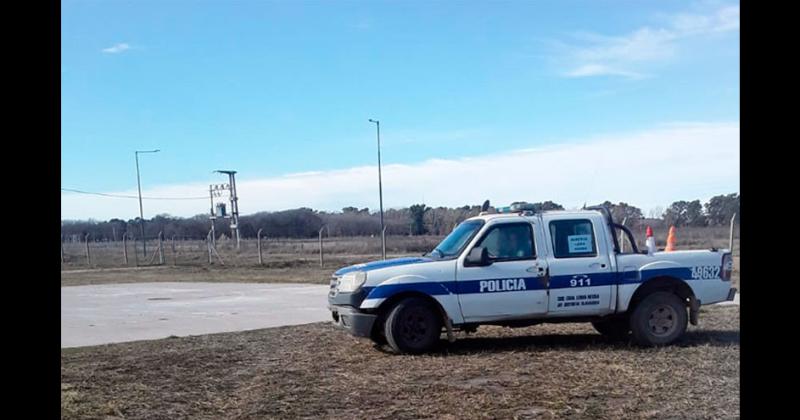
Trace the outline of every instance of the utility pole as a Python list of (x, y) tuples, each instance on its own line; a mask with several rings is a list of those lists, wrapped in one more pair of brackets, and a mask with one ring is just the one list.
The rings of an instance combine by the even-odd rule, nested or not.
[(380, 122), (377, 120), (369, 119), (369, 122), (375, 123), (377, 128), (378, 159), (379, 190), (380, 214), (381, 235), (382, 247), (382, 259), (385, 260), (386, 258), (386, 246), (385, 237), (384, 216), (382, 198), (382, 190), (381, 167), (380, 144)]
[(211, 230), (210, 234), (211, 236), (213, 245), (216, 246), (215, 241), (215, 223), (216, 215), (214, 205), (214, 198), (215, 194), (219, 197), (219, 191), (215, 189), (218, 186), (214, 185), (209, 185), (210, 203), (210, 208)]
[(138, 196), (139, 200), (140, 214), (140, 229), (143, 242), (143, 252), (145, 256), (147, 255), (146, 244), (146, 239), (145, 232), (143, 211), (141, 191), (140, 173), (139, 166), (138, 153), (156, 153), (160, 151), (160, 149), (156, 149), (149, 151), (135, 151), (135, 155), (137, 175)]
[(238, 251), (240, 248), (240, 235), (238, 219), (239, 214), (238, 205), (238, 199), (235, 182), (235, 177), (236, 171), (228, 170), (217, 170), (214, 172), (226, 174), (229, 176), (230, 199), (231, 207), (231, 230), (235, 232), (236, 240), (236, 247)]

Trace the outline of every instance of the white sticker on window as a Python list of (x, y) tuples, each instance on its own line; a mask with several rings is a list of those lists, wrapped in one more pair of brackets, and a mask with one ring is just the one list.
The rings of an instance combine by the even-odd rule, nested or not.
[(568, 238), (568, 245), (569, 253), (588, 253), (593, 252), (592, 248), (591, 239), (591, 235), (569, 235)]

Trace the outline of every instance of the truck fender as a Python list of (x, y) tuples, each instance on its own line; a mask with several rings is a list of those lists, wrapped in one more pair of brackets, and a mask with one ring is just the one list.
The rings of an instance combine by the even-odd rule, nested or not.
[(432, 281), (425, 277), (417, 275), (401, 275), (387, 280), (372, 288), (360, 306), (361, 309), (379, 309), (388, 301), (392, 300), (397, 296), (407, 296), (416, 295), (430, 299), (436, 302), (443, 312), (445, 326), (462, 323), (464, 319), (461, 315), (459, 302), (455, 282)]
[(667, 291), (673, 293), (682, 299), (690, 310), (690, 318), (695, 320), (692, 324), (696, 326), (696, 318), (699, 311), (700, 302), (696, 299), (693, 289), (683, 279), (671, 276), (662, 275), (660, 276), (652, 277), (635, 287), (631, 296), (625, 303), (625, 307), (622, 311), (630, 311), (635, 308), (636, 304), (652, 293), (658, 291)]

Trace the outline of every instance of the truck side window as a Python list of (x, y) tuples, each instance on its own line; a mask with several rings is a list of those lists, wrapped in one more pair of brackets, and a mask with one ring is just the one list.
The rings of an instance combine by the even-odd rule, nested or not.
[(576, 219), (574, 220), (560, 220), (552, 221), (549, 223), (555, 258), (597, 257), (597, 251), (595, 247), (595, 237), (593, 227), (591, 221), (586, 219)]
[(491, 258), (496, 261), (505, 261), (527, 259), (535, 258), (535, 249), (532, 229), (530, 223), (510, 223), (496, 226), (491, 228), (478, 243), (476, 246), (482, 246), (486, 248)]

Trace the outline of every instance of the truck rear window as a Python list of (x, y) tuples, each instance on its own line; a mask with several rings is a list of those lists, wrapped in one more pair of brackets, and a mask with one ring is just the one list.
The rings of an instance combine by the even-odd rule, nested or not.
[(594, 231), (591, 221), (587, 219), (577, 219), (573, 220), (563, 220), (551, 221), (549, 225), (554, 253), (555, 258), (568, 258), (591, 257), (597, 256)]

